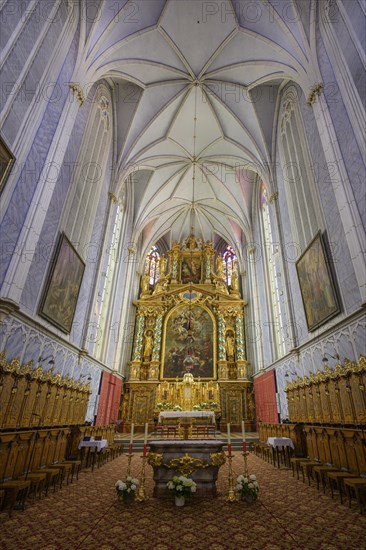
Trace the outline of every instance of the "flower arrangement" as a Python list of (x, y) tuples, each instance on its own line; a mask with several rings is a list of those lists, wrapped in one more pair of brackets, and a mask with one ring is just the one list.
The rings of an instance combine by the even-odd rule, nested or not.
[(210, 407), (215, 409), (216, 408), (220, 407), (218, 406), (220, 405), (216, 402), (212, 401), (211, 403), (210, 401)]
[(204, 410), (209, 408), (209, 404), (205, 402), (202, 402), (200, 405), (201, 409)]
[(259, 491), (259, 485), (256, 477), (253, 473), (247, 477), (240, 475), (237, 478), (236, 483), (237, 483), (236, 487), (236, 491), (243, 497), (251, 497), (255, 500)]
[(138, 479), (134, 478), (130, 476), (126, 476), (125, 481), (119, 480), (116, 482), (115, 486), (117, 494), (120, 497), (125, 497), (129, 495), (134, 497), (134, 495), (137, 489), (137, 487), (139, 483)]
[(173, 406), (170, 402), (165, 402), (167, 403), (163, 403), (163, 409), (166, 410), (170, 410), (174, 407)]
[(162, 409), (164, 408), (164, 404), (160, 402), (158, 403), (156, 403), (156, 409)]
[(197, 404), (193, 406), (193, 410), (197, 411), (201, 410), (201, 406)]
[(196, 483), (191, 479), (182, 475), (180, 476), (174, 476), (167, 484), (168, 489), (174, 491), (174, 495), (178, 497), (191, 495), (189, 494), (196, 492)]
[(173, 409), (175, 411), (182, 411), (182, 407), (178, 405), (175, 405)]

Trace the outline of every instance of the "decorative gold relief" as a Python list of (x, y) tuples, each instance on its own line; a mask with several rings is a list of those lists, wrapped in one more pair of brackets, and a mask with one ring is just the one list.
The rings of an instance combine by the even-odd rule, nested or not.
[(217, 467), (221, 467), (226, 461), (226, 456), (224, 452), (222, 450), (221, 452), (213, 453), (210, 454), (211, 465)]
[(149, 452), (147, 458), (147, 463), (153, 467), (158, 467), (162, 465), (163, 458), (163, 454)]
[(170, 460), (171, 461), (167, 464), (164, 465), (171, 469), (175, 470), (186, 476), (191, 474), (195, 471), (201, 469), (208, 468), (209, 464), (200, 459), (194, 458), (186, 453), (183, 457)]

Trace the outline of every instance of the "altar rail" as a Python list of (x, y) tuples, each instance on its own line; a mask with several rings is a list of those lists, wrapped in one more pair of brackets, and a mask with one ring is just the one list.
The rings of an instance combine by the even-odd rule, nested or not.
[(71, 379), (67, 376), (62, 378), (60, 374), (53, 373), (52, 369), (44, 372), (42, 367), (32, 368), (32, 362), (21, 365), (18, 359), (14, 359), (9, 362), (6, 360), (5, 353), (0, 353), (0, 429), (10, 429), (72, 425), (79, 425), (84, 423), (89, 399), (91, 393), (90, 386)]
[(61, 462), (66, 458), (77, 456), (79, 442), (85, 436), (100, 436), (104, 439), (108, 440), (109, 445), (113, 444), (114, 434), (114, 425), (110, 426), (85, 426), (42, 429), (12, 432), (0, 432), (0, 481), (11, 479), (16, 479), (29, 469), (34, 471), (43, 466), (48, 466), (56, 462)]
[(366, 358), (362, 356), (354, 363), (346, 359), (344, 366), (339, 364), (332, 370), (327, 367), (323, 371), (319, 371), (315, 374), (311, 373), (309, 377), (304, 377), (288, 384), (285, 390), (287, 394), (289, 417), (290, 422), (297, 422), (331, 424), (342, 424), (366, 426)]
[(259, 434), (261, 443), (266, 443), (268, 437), (290, 437), (294, 443), (295, 447), (295, 454), (301, 454), (317, 460), (324, 464), (331, 464), (339, 468), (344, 468), (357, 474), (366, 474), (366, 430), (357, 428), (348, 428), (329, 426), (299, 425), (289, 424), (266, 424), (264, 423), (259, 425)]

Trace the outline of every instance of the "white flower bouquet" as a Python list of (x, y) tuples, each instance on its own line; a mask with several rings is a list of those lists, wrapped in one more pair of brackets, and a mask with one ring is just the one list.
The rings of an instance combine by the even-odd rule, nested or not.
[(174, 495), (178, 497), (183, 496), (187, 496), (192, 493), (196, 492), (196, 483), (191, 479), (182, 475), (180, 476), (174, 476), (167, 484), (168, 489), (174, 491)]
[(118, 496), (121, 497), (128, 496), (126, 495), (134, 496), (137, 489), (138, 483), (139, 485), (139, 480), (130, 476), (126, 476), (125, 480), (124, 481), (120, 480), (117, 481), (115, 485), (116, 491)]
[(201, 410), (201, 406), (197, 404), (193, 406), (193, 410), (197, 411)]
[(253, 473), (247, 477), (240, 475), (237, 477), (236, 484), (236, 491), (243, 497), (251, 496), (255, 500), (259, 491), (259, 485), (256, 477)]
[(173, 409), (175, 411), (182, 411), (182, 407), (178, 405), (175, 405)]

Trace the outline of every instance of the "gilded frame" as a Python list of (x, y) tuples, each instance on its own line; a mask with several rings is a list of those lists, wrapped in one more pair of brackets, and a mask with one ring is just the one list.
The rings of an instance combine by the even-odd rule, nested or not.
[(15, 161), (15, 158), (6, 144), (4, 140), (0, 136), (0, 195), (3, 189), (11, 171), (13, 165)]
[[(179, 279), (182, 284), (188, 284), (190, 283), (195, 284), (201, 284), (203, 277), (203, 261), (202, 256), (200, 251), (195, 253), (182, 253), (180, 260), (179, 273)], [(192, 265), (196, 267), (199, 265), (199, 276), (194, 276), (196, 275), (192, 269)], [(183, 272), (186, 270), (186, 273)]]
[(60, 235), (50, 267), (39, 309), (39, 315), (46, 319), (66, 333), (70, 333), (74, 317), (84, 272), (85, 268), (85, 264), (63, 231)]
[(296, 262), (296, 266), (299, 283), (306, 318), (307, 326), (310, 333), (340, 312), (340, 307), (335, 286), (326, 253), (321, 231), (319, 231), (312, 240), (305, 251)]
[[(170, 381), (176, 380), (177, 378), (182, 379), (182, 376), (165, 376), (164, 369), (165, 371), (166, 347), (167, 325), (172, 315), (181, 309), (188, 307), (194, 308), (198, 307), (207, 312), (212, 322), (213, 331), (212, 338), (212, 357), (213, 361), (212, 372), (212, 376), (200, 376), (200, 380), (216, 380), (217, 376), (217, 355), (216, 351), (217, 345), (217, 326), (216, 319), (211, 310), (201, 303), (194, 303), (190, 305), (188, 300), (184, 300), (178, 304), (168, 312), (164, 320), (162, 344), (162, 348), (160, 372), (160, 379)], [(197, 378), (194, 373), (193, 372), (193, 377)]]

